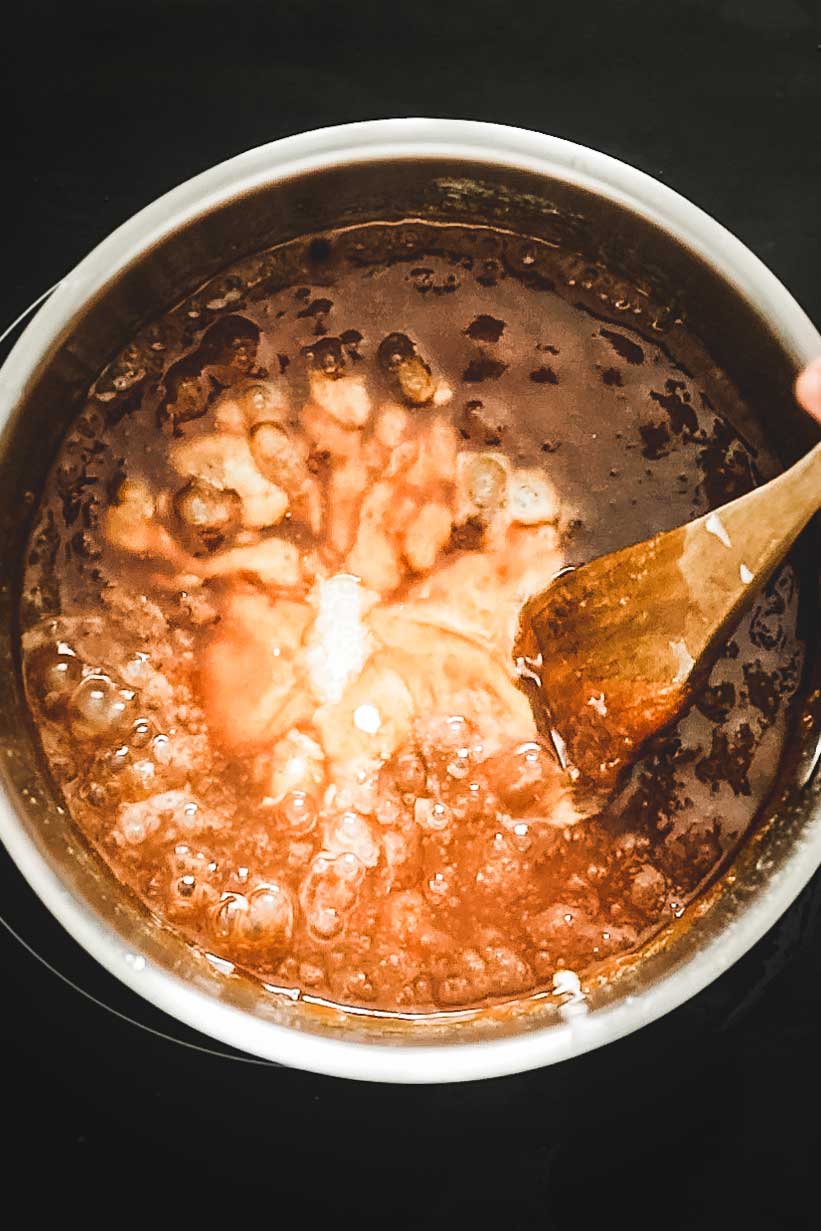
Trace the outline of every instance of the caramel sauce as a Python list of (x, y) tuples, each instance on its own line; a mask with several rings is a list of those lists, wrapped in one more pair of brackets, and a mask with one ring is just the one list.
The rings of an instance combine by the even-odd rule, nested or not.
[(46, 756), (75, 823), (148, 908), (206, 950), (298, 993), (363, 1008), (422, 1013), (481, 1005), (565, 984), (612, 956), (634, 950), (687, 907), (749, 828), (774, 779), (803, 656), (796, 634), (797, 580), (788, 564), (757, 599), (685, 716), (646, 754), (602, 813), (590, 817), (537, 730), (512, 654), (520, 608), (562, 569), (677, 525), (746, 490), (774, 467), (733, 429), (734, 395), (679, 324), (655, 330), (638, 314), (597, 302), (570, 259), (515, 236), (414, 225), (362, 228), (289, 244), (230, 271), (143, 331), (99, 378), (54, 464), (31, 540), (22, 607), (27, 692)]

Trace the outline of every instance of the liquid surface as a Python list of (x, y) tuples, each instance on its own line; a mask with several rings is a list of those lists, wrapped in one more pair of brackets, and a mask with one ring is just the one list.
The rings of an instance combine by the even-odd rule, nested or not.
[(513, 651), (520, 607), (563, 568), (677, 525), (743, 492), (772, 471), (772, 462), (741, 441), (726, 415), (738, 409), (726, 384), (705, 362), (693, 379), (665, 339), (626, 323), (639, 312), (604, 311), (558, 256), (510, 237), (412, 228), (362, 228), (288, 246), (229, 273), (144, 331), (100, 378), (55, 463), (33, 533), (22, 602), (26, 691), (50, 767), (77, 825), (150, 910), (210, 952), (300, 994), (367, 1008), (423, 1012), (479, 1005), (564, 984), (640, 944), (684, 910), (749, 826), (774, 779), (802, 660), (796, 635), (797, 585), (788, 565), (758, 598), (687, 714), (644, 758), (603, 814), (583, 818), (518, 686)]

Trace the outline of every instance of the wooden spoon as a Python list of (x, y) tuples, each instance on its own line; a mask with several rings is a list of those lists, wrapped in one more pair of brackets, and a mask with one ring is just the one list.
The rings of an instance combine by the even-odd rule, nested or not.
[(523, 609), (516, 655), (541, 731), (550, 734), (562, 762), (574, 779), (594, 790), (611, 791), (627, 767), (637, 758), (646, 740), (679, 716), (742, 612), (821, 505), (821, 443), (793, 467), (766, 484), (691, 523), (563, 573)]

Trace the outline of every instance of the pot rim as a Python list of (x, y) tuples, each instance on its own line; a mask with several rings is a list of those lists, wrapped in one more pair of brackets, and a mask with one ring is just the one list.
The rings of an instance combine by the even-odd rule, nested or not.
[[(33, 372), (81, 308), (167, 234), (229, 200), (259, 187), (325, 168), (379, 160), (451, 159), (519, 169), (559, 178), (611, 200), (661, 228), (708, 263), (761, 313), (784, 350), (800, 366), (821, 353), (821, 335), (784, 286), (744, 244), (697, 206), (643, 172), (609, 156), (559, 138), (522, 129), (468, 120), (406, 118), (358, 122), (283, 138), (235, 156), (181, 184), (134, 215), (94, 248), (63, 280), (20, 337), (0, 371), (0, 432), (4, 429)], [(172, 1017), (224, 1043), (261, 1058), (325, 1075), (397, 1083), (465, 1081), (523, 1072), (581, 1054), (654, 1021), (698, 993), (753, 946), (795, 899), (821, 862), (821, 814), (811, 818), (798, 841), (761, 894), (748, 905), (738, 919), (677, 968), (642, 993), (596, 1011), (510, 1037), (461, 1043), (420, 1044), (333, 1039), (274, 1023), (220, 1002), (184, 979), (136, 957), (87, 905), (71, 895), (19, 821), (11, 798), (0, 795), (0, 838), (30, 887), (75, 940), (121, 982)]]

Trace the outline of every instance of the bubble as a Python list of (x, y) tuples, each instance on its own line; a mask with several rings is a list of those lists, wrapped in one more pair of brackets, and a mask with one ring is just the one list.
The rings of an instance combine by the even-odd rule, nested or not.
[(168, 736), (164, 734), (157, 734), (152, 741), (152, 754), (156, 762), (161, 765), (169, 765), (171, 758), (171, 744)]
[(200, 868), (207, 862), (203, 853), (193, 851), (186, 843), (178, 843), (169, 857), (169, 863), (173, 874), (182, 875)]
[(177, 883), (177, 892), (180, 897), (187, 899), (192, 896), (196, 887), (196, 878), (191, 874), (187, 874), (179, 879)]
[(406, 334), (392, 333), (382, 340), (377, 352), (377, 361), (384, 371), (395, 378), (406, 401), (413, 405), (422, 405), (431, 400), (436, 391), (436, 385), (432, 378), (430, 366), (417, 352), (415, 344)]
[(307, 917), (307, 924), (310, 931), (319, 939), (331, 939), (340, 934), (344, 927), (344, 919), (336, 907), (328, 907), (318, 902)]
[(129, 740), (131, 747), (139, 750), (148, 746), (152, 739), (154, 732), (153, 725), (149, 719), (139, 717), (133, 725)]
[(407, 749), (397, 754), (388, 767), (393, 777), (397, 790), (401, 793), (416, 796), (423, 794), (426, 788), (427, 776), (426, 766), (420, 754), (412, 749)]
[(313, 344), (308, 351), (313, 368), (325, 375), (334, 378), (343, 374), (345, 367), (345, 361), (340, 338), (328, 336)]
[(469, 760), (470, 756), (470, 749), (467, 747), (461, 747), (457, 749), (453, 758), (448, 764), (445, 771), (452, 777), (457, 779), (461, 779), (467, 776), (470, 770)]
[(85, 677), (72, 694), (69, 704), (69, 713), (72, 731), (80, 739), (91, 740), (109, 737), (124, 730), (133, 721), (134, 694), (132, 690), (119, 688), (111, 679), (101, 673)]
[(406, 884), (411, 883), (418, 876), (420, 852), (420, 834), (415, 826), (398, 829), (387, 829), (382, 837), (386, 863), (391, 872), (393, 884), (399, 879)]
[(203, 851), (192, 851), (186, 844), (178, 844), (169, 859), (171, 878), (169, 898), (169, 907), (176, 913), (186, 914), (207, 905), (217, 897), (217, 891), (211, 883), (212, 876), (217, 866)]
[(510, 513), (513, 520), (524, 525), (534, 525), (550, 521), (558, 516), (558, 505), (556, 496), (547, 480), (539, 471), (517, 471), (509, 487), (509, 501)]
[(524, 991), (532, 984), (533, 976), (529, 966), (512, 947), (502, 944), (495, 944), (484, 949), (483, 954), (486, 965), (491, 993), (495, 995), (510, 995)]
[(303, 791), (298, 790), (287, 793), (279, 804), (279, 812), (291, 832), (296, 835), (300, 835), (310, 832), (316, 824), (317, 816), (317, 809), (315, 800)]
[(397, 800), (389, 795), (382, 795), (377, 797), (374, 814), (378, 822), (384, 826), (391, 826), (396, 824), (401, 820), (402, 814), (402, 806)]
[(123, 745), (114, 750), (107, 759), (107, 766), (110, 772), (117, 774), (121, 772), (129, 765), (130, 759), (130, 750), (127, 746)]
[(418, 942), (420, 935), (427, 921), (428, 908), (421, 894), (415, 890), (404, 890), (389, 895), (385, 903), (384, 912), (384, 925), (391, 937), (402, 947)]
[(108, 793), (103, 785), (95, 781), (83, 783), (79, 789), (79, 795), (86, 803), (95, 808), (102, 808), (108, 802)]
[(430, 978), (426, 975), (419, 975), (413, 982), (409, 990), (410, 994), (409, 999), (414, 1005), (420, 1006), (432, 1003), (434, 999), (433, 985)]
[(452, 817), (450, 809), (443, 803), (429, 798), (416, 799), (414, 807), (414, 819), (422, 828), (433, 831), (440, 831), (446, 828), (450, 824)]
[(299, 871), (305, 867), (309, 862), (314, 852), (313, 842), (309, 841), (293, 841), (288, 845), (287, 865), (291, 870)]
[(242, 894), (225, 894), (212, 915), (211, 930), (216, 938), (223, 941), (235, 940), (240, 935), (242, 922), (248, 911), (248, 900)]
[(239, 523), (242, 511), (242, 503), (237, 492), (229, 489), (220, 489), (202, 479), (194, 478), (178, 491), (174, 498), (174, 509), (180, 520), (191, 529), (205, 535), (221, 535)]
[(532, 844), (532, 840), (530, 836), (530, 828), (525, 822), (518, 822), (512, 826), (512, 842), (515, 848), (519, 851), (527, 851)]
[(443, 1004), (450, 1006), (465, 1004), (487, 994), (487, 970), (485, 962), (477, 951), (471, 948), (456, 954), (456, 970), (438, 981), (436, 988), (436, 998)]
[(144, 842), (149, 833), (157, 828), (157, 823), (151, 818), (136, 813), (123, 818), (120, 824), (120, 830), (126, 842), (131, 845), (138, 845)]
[(449, 1007), (462, 1005), (469, 1002), (473, 997), (473, 990), (471, 982), (466, 976), (460, 975), (443, 977), (436, 985), (436, 999), (442, 1004)]
[(425, 888), (427, 893), (434, 901), (438, 900), (442, 900), (449, 895), (451, 887), (450, 881), (446, 873), (440, 870), (435, 872), (428, 880)]
[(156, 784), (156, 767), (152, 760), (141, 759), (133, 762), (130, 768), (130, 775), (137, 789), (149, 793), (153, 790)]
[(640, 910), (648, 913), (660, 910), (663, 906), (667, 891), (667, 883), (663, 874), (655, 867), (648, 863), (639, 868), (634, 877), (630, 889), (630, 894), (633, 904)]
[(475, 890), (487, 900), (503, 900), (513, 903), (527, 892), (531, 870), (531, 866), (524, 852), (516, 848), (514, 835), (496, 833), (480, 850), (480, 861), (474, 877)]
[(308, 931), (317, 940), (328, 940), (339, 936), (344, 929), (347, 914), (355, 905), (365, 869), (357, 857), (350, 852), (333, 858), (318, 856), (314, 861), (301, 889), (300, 899)]
[(379, 779), (378, 774), (361, 769), (353, 776), (336, 783), (336, 790), (331, 802), (338, 812), (352, 811), (364, 816), (373, 816), (379, 800)]
[(82, 678), (82, 664), (76, 656), (60, 647), (47, 647), (34, 654), (30, 660), (29, 673), (37, 679), (39, 693), (53, 702), (62, 701), (68, 698)]
[(376, 995), (376, 991), (366, 971), (359, 969), (345, 971), (334, 980), (334, 993), (341, 999), (351, 1004), (366, 1003), (373, 1000)]
[(242, 401), (252, 413), (259, 414), (277, 409), (278, 401), (275, 385), (255, 382), (246, 386), (242, 393)]
[(380, 847), (371, 827), (365, 818), (352, 811), (348, 811), (332, 818), (326, 823), (324, 839), (326, 849), (335, 854), (350, 852), (366, 867), (374, 867), (379, 859)]
[(299, 484), (304, 476), (304, 457), (300, 450), (287, 432), (277, 424), (264, 420), (253, 427), (250, 437), (250, 445), (252, 454), (257, 467), (262, 474), (270, 480), (288, 489), (292, 489)]
[(120, 808), (118, 819), (118, 826), (120, 834), (127, 844), (136, 846), (141, 844), (153, 833), (159, 828), (160, 819), (156, 812), (147, 806), (145, 802), (139, 802), (124, 805)]
[(199, 812), (199, 805), (193, 801), (188, 801), (178, 809), (176, 818), (179, 824), (186, 828), (195, 828), (197, 824)]
[(287, 945), (292, 936), (294, 919), (294, 909), (290, 893), (284, 888), (273, 881), (256, 888), (248, 900), (248, 909), (243, 918), (242, 927), (243, 939), (248, 943), (254, 945), (276, 945), (281, 947)]
[(481, 510), (494, 511), (504, 503), (506, 497), (508, 477), (506, 468), (497, 457), (489, 455), (470, 455), (467, 464), (465, 478), (467, 496), (471, 503)]
[(377, 359), (381, 367), (387, 372), (395, 372), (402, 363), (412, 358), (415, 354), (415, 345), (407, 335), (400, 333), (391, 333), (384, 338), (377, 351)]
[(487, 771), (502, 805), (513, 813), (522, 813), (542, 802), (546, 792), (552, 786), (558, 786), (560, 770), (552, 756), (544, 746), (535, 742), (528, 742), (518, 745), (514, 750), (498, 754), (487, 763)]
[(131, 479), (125, 479), (120, 485), (117, 492), (117, 500), (120, 505), (129, 505), (135, 519), (148, 520), (154, 516), (155, 510), (155, 500), (147, 484), (139, 480)]
[(298, 970), (298, 975), (300, 983), (307, 987), (316, 987), (320, 985), (325, 981), (326, 975), (323, 967), (315, 962), (305, 962), (300, 963)]

